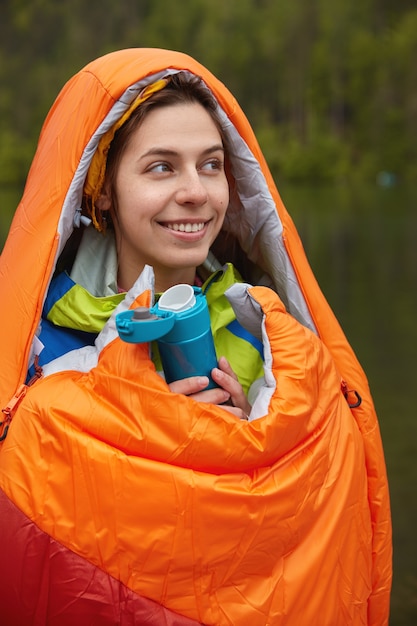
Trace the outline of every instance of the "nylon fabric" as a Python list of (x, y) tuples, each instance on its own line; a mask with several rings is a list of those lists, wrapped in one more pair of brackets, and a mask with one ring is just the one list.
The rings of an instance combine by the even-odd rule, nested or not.
[(117, 306), (124, 299), (125, 294), (114, 294), (110, 296), (97, 297), (92, 295), (80, 285), (71, 280), (69, 276), (61, 274), (52, 286), (45, 304), (46, 318), (57, 326), (94, 333), (100, 332)]
[[(26, 623), (53, 626), (73, 626), (77, 621), (81, 624), (117, 624), (121, 626), (198, 626), (197, 622), (171, 612), (160, 605), (146, 598), (138, 596), (119, 582), (81, 557), (73, 553), (41, 531), (12, 504), (0, 490), (0, 506), (3, 514), (8, 516), (9, 526), (5, 530), (2, 566), (8, 571), (11, 578), (22, 578), (22, 587), (11, 587), (5, 584), (0, 587), (1, 618), (3, 626), (16, 626)], [(16, 528), (22, 528), (23, 541), (16, 543), (14, 534)], [(67, 571), (75, 571), (77, 575), (68, 580)], [(49, 561), (50, 565), (46, 573), (43, 564)]]
[[(272, 364), (278, 390), (271, 401), (270, 416), (248, 424), (225, 415), (220, 407), (202, 407), (187, 398), (171, 394), (157, 374), (149, 370), (147, 351), (115, 340), (100, 354), (99, 366), (85, 375), (60, 376), (59, 395), (54, 394), (57, 379), (51, 376), (37, 384), (21, 406), (21, 416), (3, 446), (4, 469), (3, 481), (14, 486), (23, 458), (30, 467), (36, 460), (38, 490), (34, 485), (28, 502), (26, 490), (13, 487), (17, 501), (41, 530), (52, 536), (63, 511), (67, 521), (60, 534), (60, 542), (136, 592), (202, 623), (243, 624), (248, 620), (244, 607), (254, 606), (251, 622), (256, 626), (278, 618), (283, 608), (277, 596), (266, 591), (277, 585), (286, 598), (291, 616), (297, 615), (299, 586), (288, 584), (295, 576), (307, 586), (312, 566), (332, 570), (332, 592), (344, 587), (343, 602), (348, 607), (350, 623), (367, 612), (368, 576), (372, 561), (369, 551), (338, 564), (346, 535), (357, 531), (365, 543), (372, 536), (365, 476), (356, 476), (357, 448), (362, 449), (359, 432), (340, 392), (338, 375), (327, 351), (311, 332), (296, 324), (277, 300), (254, 288), (253, 293), (262, 304), (279, 366)], [(323, 551), (300, 554), (295, 548), (308, 539), (318, 525)], [(115, 377), (116, 362), (120, 388), (117, 405), (107, 381)], [(355, 606), (349, 604), (356, 575), (363, 581), (354, 585), (358, 597)], [(325, 603), (330, 583), (314, 592)], [(185, 572), (192, 572), (194, 587), (184, 586)], [(341, 607), (335, 604), (329, 612), (341, 619)], [(334, 515), (348, 507), (353, 517)], [(321, 611), (310, 623), (323, 624)], [(324, 377), (326, 385), (315, 386), (316, 377)], [(99, 411), (94, 390), (101, 389)], [(65, 431), (65, 448), (57, 447)], [(247, 575), (256, 561), (256, 576)], [(280, 498), (276, 497), (275, 484), (280, 484)], [(169, 554), (170, 568), (163, 567)], [(307, 341), (307, 355), (301, 352)], [(62, 484), (74, 486), (63, 491)], [(227, 510), (227, 526), (222, 522)]]

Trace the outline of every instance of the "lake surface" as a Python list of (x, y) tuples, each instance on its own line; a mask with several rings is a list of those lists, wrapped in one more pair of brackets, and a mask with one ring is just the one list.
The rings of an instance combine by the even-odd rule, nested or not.
[[(297, 188), (287, 186), (280, 189), (283, 199), (297, 226), (313, 269), (325, 295), (337, 316), (368, 377), (379, 417), (386, 457), (390, 486), (394, 532), (394, 578), (390, 626), (412, 626), (417, 624), (417, 406), (417, 190), (399, 186), (387, 189), (375, 187)], [(19, 199), (19, 191), (0, 189), (0, 250), (4, 242), (12, 213)]]

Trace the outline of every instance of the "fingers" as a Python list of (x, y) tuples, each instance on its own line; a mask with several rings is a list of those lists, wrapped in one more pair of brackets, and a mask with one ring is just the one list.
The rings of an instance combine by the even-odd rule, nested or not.
[(223, 356), (219, 358), (219, 360), (218, 364), (221, 371), (225, 373), (236, 381), (238, 381), (238, 377), (237, 376), (231, 367), (227, 359)]
[(201, 391), (207, 387), (209, 383), (208, 377), (204, 376), (195, 376), (175, 381), (169, 384), (169, 388), (173, 393), (177, 393), (185, 395), (190, 395)]
[[(219, 367), (212, 370), (212, 376), (214, 381), (221, 387), (230, 394), (230, 396), (233, 407), (241, 409), (243, 415), (247, 415), (251, 412), (251, 407), (248, 401), (245, 393), (230, 365), (225, 357), (221, 357), (218, 362)], [(239, 417), (243, 417), (240, 414)]]
[(249, 417), (241, 408), (232, 406), (223, 405), (222, 408), (232, 414), (239, 418), (240, 420), (244, 421), (248, 421)]
[[(220, 405), (229, 412), (235, 415), (240, 419), (247, 420), (251, 409), (245, 393), (236, 375), (225, 357), (219, 359), (218, 367), (212, 370), (211, 375), (214, 381), (219, 386), (211, 389), (206, 389), (209, 383), (208, 377), (204, 376), (199, 376), (191, 377), (172, 382), (169, 385), (170, 390), (174, 393), (182, 394), (193, 398), (195, 401)], [(229, 407), (224, 404), (229, 402)]]
[(206, 389), (209, 383), (208, 377), (204, 376), (196, 376), (187, 378), (170, 383), (169, 387), (172, 392), (182, 394), (191, 397), (195, 400), (201, 402), (217, 404), (222, 404), (226, 402), (230, 399), (230, 394), (227, 390), (220, 388)]

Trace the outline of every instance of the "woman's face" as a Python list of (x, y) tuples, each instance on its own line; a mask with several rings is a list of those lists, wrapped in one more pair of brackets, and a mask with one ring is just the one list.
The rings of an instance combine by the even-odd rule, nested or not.
[[(224, 167), (224, 151), (220, 133), (210, 114), (199, 103), (189, 103), (152, 109), (132, 135), (121, 157), (115, 179), (115, 189), (117, 200), (117, 214), (113, 217), (119, 261), (119, 286), (124, 289), (130, 288), (146, 264), (153, 266), (155, 273), (155, 291), (162, 291), (179, 282), (194, 283), (195, 267), (204, 262), (211, 245), (220, 231), (229, 202), (229, 188)], [(100, 200), (102, 210), (111, 209), (111, 198), (106, 191)]]

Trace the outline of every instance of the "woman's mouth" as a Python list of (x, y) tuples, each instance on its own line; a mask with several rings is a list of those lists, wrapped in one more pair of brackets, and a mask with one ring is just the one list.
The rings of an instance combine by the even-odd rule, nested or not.
[(205, 225), (205, 222), (194, 223), (186, 222), (181, 222), (177, 223), (168, 223), (164, 225), (169, 229), (178, 232), (192, 233), (196, 233), (202, 231)]

